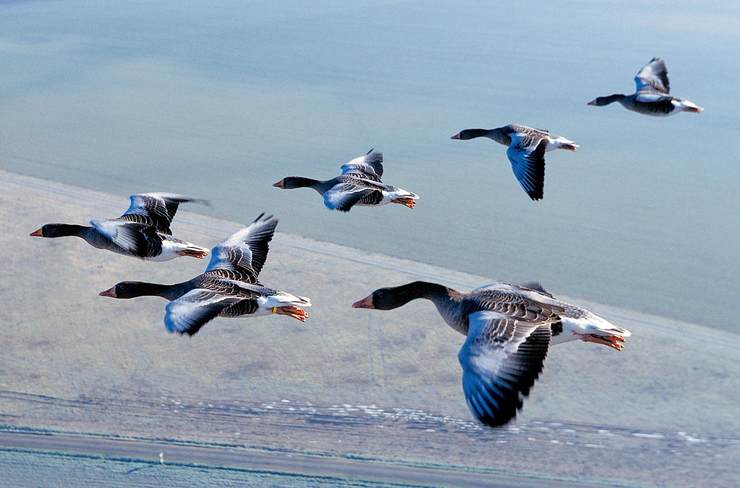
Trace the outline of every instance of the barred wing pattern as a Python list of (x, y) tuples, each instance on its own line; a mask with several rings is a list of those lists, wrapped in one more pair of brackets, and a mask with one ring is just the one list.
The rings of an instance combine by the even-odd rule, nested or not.
[(380, 183), (383, 173), (383, 154), (380, 152), (374, 152), (372, 148), (367, 154), (356, 158), (341, 166), (341, 174), (357, 174), (362, 177), (371, 179)]
[(643, 67), (637, 74), (634, 79), (636, 86), (636, 90), (639, 94), (642, 92), (657, 92), (664, 95), (668, 95), (670, 91), (670, 83), (668, 77), (667, 69), (664, 61), (659, 58), (653, 58), (650, 62)]
[(181, 195), (166, 193), (145, 193), (139, 194), (131, 195), (129, 208), (126, 211), (120, 218), (122, 220), (148, 224), (154, 226), (158, 231), (168, 235), (172, 234), (170, 227), (180, 203), (199, 201), (206, 204), (206, 200), (200, 200)]
[(507, 156), (511, 163), (513, 172), (522, 187), (532, 200), (539, 200), (543, 198), (545, 170), (545, 159), (544, 157), (548, 143), (546, 139), (541, 139), (533, 142), (528, 138), (524, 138), (513, 136), (511, 144), (507, 150)]
[(245, 281), (255, 284), (267, 257), (269, 250), (269, 243), (272, 239), (278, 222), (273, 216), (265, 217), (263, 212), (250, 225), (235, 233), (212, 249), (212, 255), (206, 272), (221, 270), (227, 272), (235, 272)]
[(458, 358), (463, 369), (463, 389), (469, 408), (476, 418), (484, 424), (492, 427), (504, 425), (515, 417), (529, 391), (542, 370), (549, 346), (551, 335), (549, 323), (533, 323), (516, 320), (499, 313), (490, 311), (481, 311), (470, 314), (468, 337), (459, 353)]

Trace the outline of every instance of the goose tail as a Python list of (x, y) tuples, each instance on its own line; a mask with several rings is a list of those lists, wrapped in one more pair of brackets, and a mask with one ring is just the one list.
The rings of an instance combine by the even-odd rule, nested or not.
[(548, 147), (548, 150), (555, 149), (563, 149), (571, 151), (576, 151), (580, 146), (580, 145), (571, 140), (561, 136), (555, 138), (551, 138), (549, 146), (553, 147)]
[(193, 257), (199, 259), (204, 259), (209, 253), (209, 249), (198, 246), (189, 243), (186, 247), (178, 251), (178, 254), (181, 256)]
[(681, 103), (683, 110), (688, 112), (695, 113), (701, 113), (704, 109), (704, 108), (688, 100), (682, 100)]

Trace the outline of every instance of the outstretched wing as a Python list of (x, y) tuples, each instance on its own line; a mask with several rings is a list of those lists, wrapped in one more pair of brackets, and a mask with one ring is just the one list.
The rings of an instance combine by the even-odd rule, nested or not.
[(463, 370), (463, 388), (467, 403), (474, 416), (485, 425), (493, 427), (504, 425), (516, 416), (517, 411), (522, 407), (522, 403), (542, 370), (549, 346), (551, 335), (549, 323), (534, 323), (515, 320), (497, 312), (481, 311), (469, 315), (469, 325), (468, 338), (460, 350), (458, 357)]
[(545, 159), (544, 157), (547, 145), (547, 139), (536, 139), (533, 141), (513, 135), (511, 144), (507, 150), (507, 156), (511, 163), (513, 172), (522, 187), (532, 200), (539, 200), (543, 198), (544, 181), (545, 171)]
[(341, 166), (341, 174), (357, 174), (362, 177), (371, 179), (380, 182), (383, 174), (383, 154), (380, 152), (374, 152), (372, 148), (367, 154), (356, 158)]
[(267, 258), (269, 250), (269, 243), (272, 239), (278, 222), (273, 216), (265, 217), (263, 212), (250, 225), (238, 231), (212, 249), (211, 259), (205, 272), (221, 269), (237, 271), (250, 278), (249, 282), (256, 283), (260, 272)]
[(666, 66), (664, 61), (659, 58), (653, 58), (650, 62), (643, 67), (637, 74), (634, 79), (636, 84), (636, 90), (638, 93), (647, 91), (656, 92), (667, 95), (670, 91), (670, 85)]
[(130, 206), (122, 216), (121, 219), (126, 220), (137, 221), (137, 219), (132, 219), (133, 216), (140, 216), (151, 220), (150, 222), (142, 221), (144, 223), (149, 223), (155, 226), (158, 231), (170, 235), (172, 234), (170, 226), (180, 203), (200, 201), (199, 202), (206, 203), (206, 201), (192, 198), (181, 195), (166, 193), (146, 193), (130, 195)]
[(107, 238), (114, 244), (128, 253), (141, 257), (147, 257), (158, 254), (158, 250), (161, 250), (161, 237), (157, 235), (156, 230), (148, 224), (126, 221), (115, 219), (117, 220), (91, 220), (90, 223), (95, 229), (100, 234)]
[(365, 181), (347, 181), (339, 182), (323, 194), (325, 206), (332, 210), (337, 210), (347, 212), (356, 204), (362, 204), (371, 205), (379, 203), (383, 197), (382, 193), (383, 185), (378, 185), (373, 181), (365, 179)]
[(179, 298), (168, 303), (166, 307), (165, 318), (165, 325), (168, 331), (192, 336), (196, 333), (207, 323), (219, 315), (224, 309), (241, 301), (244, 298), (233, 296), (223, 295), (207, 289), (194, 289)]

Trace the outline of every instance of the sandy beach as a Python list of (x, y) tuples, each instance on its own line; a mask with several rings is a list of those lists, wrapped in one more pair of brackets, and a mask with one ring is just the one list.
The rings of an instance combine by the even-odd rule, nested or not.
[[(573, 343), (551, 348), (544, 372), (516, 422), (500, 430), (484, 430), (472, 421), (462, 396), (457, 352), (464, 339), (446, 326), (429, 303), (419, 302), (391, 312), (354, 311), (349, 304), (376, 288), (424, 278), (466, 291), (493, 280), (486, 278), (291, 235), (278, 231), (261, 277), (264, 284), (311, 297), (314, 305), (305, 326), (288, 318), (218, 319), (191, 338), (168, 334), (162, 322), (164, 302), (158, 299), (111, 300), (96, 294), (123, 279), (173, 283), (200, 274), (206, 263), (191, 258), (152, 264), (93, 249), (79, 239), (33, 239), (27, 234), (47, 222), (86, 223), (90, 218), (118, 216), (127, 206), (127, 195), (110, 195), (0, 170), (0, 213), (4, 228), (0, 242), (7, 255), (0, 285), (4, 306), (0, 311), (4, 337), (0, 366), (0, 422), (5, 430), (34, 430), (229, 445), (280, 453), (297, 453), (424, 466), (452, 466), (460, 470), (488, 470), (542, 482), (575, 479), (594, 484), (630, 486), (730, 486), (740, 482), (740, 335), (567, 297), (633, 332), (623, 353), (591, 344)], [(198, 215), (196, 205), (179, 210), (173, 229), (177, 236), (209, 247), (239, 228), (239, 224)], [(269, 208), (243, 208), (244, 224)], [(539, 279), (523, 271), (521, 282)]]

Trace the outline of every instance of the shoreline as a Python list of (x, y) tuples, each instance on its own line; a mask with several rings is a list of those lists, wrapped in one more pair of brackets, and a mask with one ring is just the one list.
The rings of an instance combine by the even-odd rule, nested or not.
[[(526, 270), (537, 269), (536, 266), (545, 266), (545, 269), (530, 277), (551, 284), (562, 281), (560, 288), (570, 290), (562, 296), (583, 297), (590, 303), (600, 303), (641, 313), (699, 325), (740, 335), (740, 328), (734, 326), (726, 311), (717, 316), (710, 310), (723, 311), (725, 307), (717, 303), (708, 311), (709, 304), (699, 300), (689, 309), (681, 305), (697, 298), (688, 292), (680, 294), (669, 293), (669, 289), (651, 280), (646, 276), (640, 277), (635, 275), (636, 282), (632, 284), (632, 278), (621, 273), (603, 276), (597, 272), (593, 286), (584, 288), (571, 279), (561, 280), (553, 276), (546, 255), (537, 260), (521, 260), (514, 258), (519, 264), (516, 269)], [(364, 241), (339, 243), (335, 244), (364, 253), (381, 255), (405, 261), (422, 263), (448, 270), (455, 270), (463, 274), (476, 275), (475, 269), (466, 271), (466, 266), (454, 266), (438, 265), (431, 258), (428, 251), (422, 251), (419, 256), (408, 257), (395, 246), (380, 246), (381, 252), (375, 250), (376, 246), (363, 245)], [(336, 237), (337, 228), (345, 228), (358, 233), (356, 221), (365, 218), (377, 224), (378, 215), (371, 213), (367, 215), (355, 215), (346, 222), (340, 220), (345, 216), (329, 215), (319, 204), (315, 211), (320, 213), (315, 218), (332, 230), (329, 237)], [(5, 172), (22, 178), (47, 182), (52, 185), (60, 185), (100, 196), (112, 196), (104, 190), (77, 186), (73, 183), (63, 183), (52, 179), (48, 180), (30, 173), (18, 173), (8, 170), (0, 169)], [(225, 222), (234, 221), (232, 209), (234, 205), (226, 205), (222, 212), (200, 209), (195, 206), (185, 207), (193, 214)], [(511, 266), (505, 265), (494, 269), (490, 276), (495, 276), (496, 281), (516, 282), (521, 276), (521, 272), (512, 273)], [(487, 262), (492, 262), (498, 259), (509, 260), (513, 257), (509, 254), (503, 254), (490, 250), (486, 250)], [(276, 206), (288, 221), (291, 217), (290, 209), (283, 204)], [(571, 269), (580, 277), (577, 260), (571, 263)], [(334, 243), (334, 241), (305, 237), (305, 239), (323, 243)], [(118, 207), (111, 207), (112, 215), (118, 215), (123, 209)], [(645, 291), (639, 295), (632, 291), (641, 286)], [(122, 203), (126, 203), (129, 193), (120, 195)], [(161, 188), (139, 189), (145, 191), (159, 191)], [(644, 300), (643, 296), (654, 296), (655, 300)], [(303, 236), (299, 231), (288, 235)], [(579, 283), (592, 278), (583, 276)], [(603, 266), (608, 268), (611, 264), (604, 262)], [(353, 238), (349, 238), (345, 241), (358, 241)], [(120, 184), (115, 188), (121, 190)], [(296, 206), (304, 204), (296, 202)], [(601, 232), (609, 232), (602, 228)], [(634, 235), (630, 239), (639, 237)], [(223, 218), (226, 213), (229, 217)]]
[[(423, 262), (363, 250), (327, 241), (322, 241), (299, 235), (281, 232), (278, 227), (274, 240), (285, 246), (318, 254), (328, 255), (351, 261), (372, 265), (380, 268), (392, 270), (400, 268), (421, 278), (442, 280), (452, 286), (459, 286), (463, 291), (478, 287), (496, 280)], [(0, 181), (23, 187), (35, 188), (69, 198), (78, 199), (80, 204), (93, 204), (99, 209), (105, 209), (97, 213), (106, 213), (105, 218), (111, 218), (123, 212), (128, 204), (128, 195), (119, 197), (113, 194), (0, 169)], [(201, 227), (214, 237), (224, 237), (235, 230), (241, 223), (200, 214), (193, 210), (197, 205), (180, 207), (173, 227), (181, 224)], [(668, 320), (684, 326), (698, 327), (712, 331), (740, 335), (739, 331), (684, 321), (672, 317), (653, 314), (619, 305), (573, 297), (548, 290), (568, 301), (580, 304), (587, 308), (609, 309), (613, 312), (622, 311), (627, 314), (638, 314), (644, 317), (646, 322), (654, 317), (656, 323)], [(244, 221), (244, 226), (261, 212), (272, 213), (264, 209), (255, 209)], [(526, 277), (522, 277), (522, 282), (529, 281)], [(92, 214), (90, 218), (101, 216)], [(457, 277), (450, 279), (450, 275)]]

